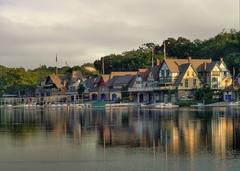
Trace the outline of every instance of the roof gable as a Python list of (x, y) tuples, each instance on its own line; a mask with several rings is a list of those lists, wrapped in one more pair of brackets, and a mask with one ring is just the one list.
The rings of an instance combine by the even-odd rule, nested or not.
[(195, 70), (198, 71), (200, 70), (202, 64), (203, 65), (205, 63), (210, 63), (212, 62), (211, 59), (165, 59), (164, 62), (168, 67), (170, 71), (170, 72), (174, 73), (178, 73), (180, 72), (179, 70), (179, 66), (183, 65), (181, 64), (186, 64), (190, 63)]
[(111, 87), (112, 86), (121, 86), (130, 84), (130, 83), (134, 78), (136, 76), (115, 76), (110, 80), (109, 80), (107, 85)]
[(65, 92), (65, 88), (63, 84), (62, 85), (62, 81), (59, 76), (55, 74), (51, 74), (49, 77), (50, 80), (51, 78), (52, 83), (56, 85), (55, 86), (63, 92)]
[(158, 81), (159, 80), (159, 76), (160, 66), (153, 66), (155, 67), (150, 67), (148, 70), (147, 82), (148, 81), (153, 81), (151, 80), (155, 81)]
[(200, 82), (199, 76), (198, 78), (198, 73), (197, 72), (192, 65), (188, 63), (189, 64), (182, 64), (180, 67), (180, 73), (177, 79), (175, 84), (177, 85), (175, 86), (179, 86), (181, 83), (183, 79), (186, 75), (187, 73), (190, 69), (191, 68), (194, 72), (196, 76), (196, 80), (197, 78)]
[(110, 79), (111, 79), (115, 76), (133, 76), (137, 74), (137, 72), (135, 71), (132, 71), (128, 72), (111, 72), (109, 80)]

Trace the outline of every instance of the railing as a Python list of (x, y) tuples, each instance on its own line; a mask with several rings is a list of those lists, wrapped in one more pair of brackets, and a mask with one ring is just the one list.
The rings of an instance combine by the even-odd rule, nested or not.
[(167, 77), (165, 78), (166, 77), (161, 77), (159, 81), (161, 84), (167, 83), (171, 83), (173, 81), (172, 78)]
[(128, 91), (131, 92), (137, 92), (146, 91), (144, 92), (149, 91), (153, 91), (168, 90), (173, 90), (177, 87), (173, 86), (163, 86), (159, 87), (161, 86), (157, 86), (155, 87), (139, 87), (129, 88)]

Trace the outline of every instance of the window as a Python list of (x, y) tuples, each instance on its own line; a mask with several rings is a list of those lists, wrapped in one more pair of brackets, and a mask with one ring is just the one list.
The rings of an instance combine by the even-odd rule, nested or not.
[(195, 88), (197, 83), (196, 79), (193, 79), (193, 85)]
[(215, 77), (213, 77), (212, 80), (212, 82), (217, 83), (218, 79)]
[(170, 75), (170, 74), (169, 70), (166, 70), (166, 76), (169, 77)]
[(187, 75), (188, 77), (190, 75), (188, 70)]
[(185, 87), (188, 88), (188, 79), (185, 79)]
[(214, 76), (220, 76), (220, 72), (218, 71), (213, 71), (212, 74)]
[(161, 73), (161, 77), (164, 77), (164, 70), (162, 70)]
[(226, 71), (224, 71), (224, 75), (225, 77), (228, 76), (228, 72)]

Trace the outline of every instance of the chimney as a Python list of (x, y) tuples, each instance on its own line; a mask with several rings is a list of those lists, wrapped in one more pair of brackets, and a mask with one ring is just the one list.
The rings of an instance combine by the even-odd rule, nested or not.
[(66, 80), (65, 79), (63, 85), (65, 89), (68, 89), (68, 81)]
[(192, 59), (190, 55), (188, 58), (188, 63), (191, 63), (191, 59)]
[(79, 76), (79, 72), (77, 71), (73, 71), (72, 74), (72, 81), (77, 81)]
[(160, 60), (158, 58), (157, 61), (156, 65), (159, 66), (160, 66)]
[(204, 62), (204, 71), (206, 71), (207, 67), (207, 62)]
[(221, 57), (220, 60), (220, 62), (223, 62), (223, 57)]

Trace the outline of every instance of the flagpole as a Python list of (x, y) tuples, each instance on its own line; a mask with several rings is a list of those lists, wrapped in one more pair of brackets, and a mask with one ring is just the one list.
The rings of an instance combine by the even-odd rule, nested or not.
[(57, 76), (58, 73), (58, 67), (57, 63), (58, 61), (58, 57), (56, 53), (56, 71), (55, 71)]
[(154, 67), (154, 57), (155, 45), (152, 50), (152, 67)]
[(163, 43), (164, 47), (164, 61), (166, 58), (166, 48), (165, 39)]
[(104, 76), (105, 72), (105, 67), (104, 64), (105, 66), (104, 61), (104, 56), (102, 59), (102, 73)]

